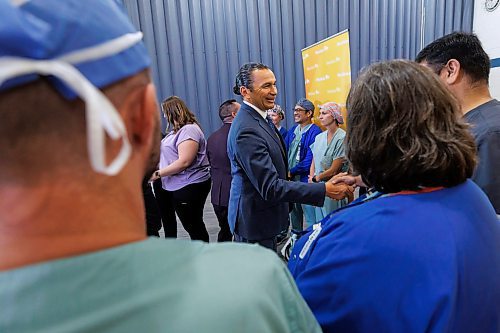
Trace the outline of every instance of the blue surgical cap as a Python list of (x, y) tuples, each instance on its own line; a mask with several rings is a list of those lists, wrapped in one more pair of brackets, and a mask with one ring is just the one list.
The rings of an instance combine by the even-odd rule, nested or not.
[[(149, 67), (150, 61), (142, 40), (142, 33), (137, 31), (130, 22), (118, 2), (110, 0), (0, 0), (0, 91), (19, 86), (35, 80), (41, 76), (48, 77), (61, 94), (68, 98), (80, 97), (86, 104), (88, 147), (92, 167), (99, 172), (111, 175), (118, 173), (128, 160), (131, 152), (124, 123), (113, 105), (98, 89), (133, 75)], [(121, 151), (113, 162), (106, 166), (105, 135), (123, 142)]]
[(298, 100), (296, 104), (297, 105), (305, 109), (306, 110), (310, 111), (314, 111), (315, 108), (313, 103), (309, 100), (305, 98), (302, 98)]

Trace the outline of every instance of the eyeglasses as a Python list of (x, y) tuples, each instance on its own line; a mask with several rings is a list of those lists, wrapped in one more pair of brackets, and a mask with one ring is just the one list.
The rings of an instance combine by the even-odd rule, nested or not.
[(304, 113), (308, 111), (308, 110), (298, 108), (294, 108), (294, 110), (292, 111), (297, 112), (304, 112)]

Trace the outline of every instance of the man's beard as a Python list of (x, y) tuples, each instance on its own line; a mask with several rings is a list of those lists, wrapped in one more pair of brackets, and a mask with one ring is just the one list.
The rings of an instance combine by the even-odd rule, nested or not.
[(157, 121), (153, 133), (152, 145), (150, 155), (148, 162), (146, 166), (143, 182), (148, 182), (151, 177), (154, 171), (156, 171), (158, 167), (160, 154), (160, 144), (161, 140), (160, 123), (161, 122)]

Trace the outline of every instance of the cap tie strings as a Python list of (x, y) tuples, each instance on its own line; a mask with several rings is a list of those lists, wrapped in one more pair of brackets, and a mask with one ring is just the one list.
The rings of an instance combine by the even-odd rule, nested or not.
[[(131, 154), (131, 148), (124, 123), (118, 112), (109, 99), (71, 64), (98, 59), (118, 53), (130, 47), (140, 41), (143, 33), (136, 33), (126, 34), (117, 38), (98, 45), (72, 52), (52, 60), (37, 60), (18, 57), (0, 57), (0, 85), (12, 78), (34, 73), (45, 75), (51, 75), (57, 77), (69, 87), (85, 102), (86, 111), (87, 144), (90, 162), (92, 167), (95, 171), (108, 175), (116, 175), (126, 164)], [(122, 145), (118, 155), (106, 166), (106, 134), (113, 140), (121, 139)]]

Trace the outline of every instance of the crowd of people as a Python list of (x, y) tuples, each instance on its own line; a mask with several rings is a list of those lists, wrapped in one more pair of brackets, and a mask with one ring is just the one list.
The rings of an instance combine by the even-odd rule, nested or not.
[[(231, 163), (228, 156), (227, 144), (231, 125), (241, 106), (235, 99), (225, 100), (219, 107), (219, 115), (223, 125), (209, 137), (206, 144), (204, 134), (195, 116), (178, 96), (172, 96), (163, 101), (162, 108), (168, 124), (167, 133), (162, 142), (159, 167), (150, 178), (150, 182), (154, 183), (161, 179), (161, 190), (154, 185), (144, 188), (147, 230), (154, 230), (149, 235), (158, 237), (162, 224), (166, 237), (177, 237), (176, 213), (191, 239), (209, 242), (203, 218), (203, 206), (211, 187), (211, 201), (220, 229), (217, 241), (232, 241), (234, 232), (229, 226), (228, 216), (229, 210), (229, 196), (232, 178), (231, 171)], [(328, 102), (320, 106), (319, 120), (325, 131), (313, 122), (315, 107), (310, 100), (302, 98), (297, 101), (293, 111), (295, 125), (288, 131), (281, 123), (286, 115), (281, 106), (275, 103), (273, 108), (261, 112), (272, 132), (272, 136), (281, 146), (288, 172), (285, 180), (306, 183), (317, 183), (326, 182), (339, 173), (348, 171), (348, 165), (344, 151), (345, 131), (340, 127), (344, 122), (340, 105), (334, 102)], [(280, 234), (286, 236), (290, 228), (296, 232), (310, 226), (326, 217), (330, 213), (352, 201), (353, 193), (349, 187), (345, 189), (345, 196), (339, 193), (336, 200), (326, 197), (324, 203), (318, 207), (294, 202), (290, 202), (289, 221), (282, 225)], [(195, 131), (196, 136), (183, 134), (190, 128)], [(164, 216), (173, 223), (160, 223)], [(178, 190), (185, 187), (183, 196), (179, 196)], [(271, 248), (276, 248), (277, 239), (273, 239)], [(208, 186), (208, 172), (211, 177), (211, 186)], [(239, 197), (240, 193), (235, 190), (234, 195)], [(253, 66), (265, 66), (261, 64), (249, 64)], [(155, 201), (156, 192), (160, 193)], [(200, 176), (193, 175), (196, 171)]]
[[(241, 104), (233, 99), (223, 102), (218, 111), (223, 126), (207, 140), (195, 115), (179, 96), (167, 97), (160, 106), (168, 125), (162, 140), (156, 93), (150, 77), (150, 60), (141, 38), (116, 1), (95, 1), (92, 6), (82, 1), (35, 0), (17, 3), (0, 0), (0, 153), (0, 332), (65, 331), (122, 332), (500, 332), (500, 229), (499, 214), (500, 103), (491, 97), (488, 87), (489, 59), (475, 34), (453, 33), (431, 43), (417, 55), (416, 61), (395, 60), (372, 64), (363, 69), (349, 91), (346, 120), (337, 101), (325, 101), (319, 108), (319, 127), (311, 122), (316, 107), (308, 99), (299, 99), (293, 110), (295, 126), (286, 132), (281, 125), (286, 114), (275, 104), (278, 91), (273, 70), (261, 63), (244, 63), (236, 74), (233, 93), (242, 97)], [(202, 212), (211, 187), (211, 199), (220, 227), (219, 244), (210, 244)], [(292, 227), (296, 233), (287, 265), (277, 254), (280, 237)], [(167, 237), (175, 238), (177, 216), (193, 241), (152, 238), (163, 225)], [(366, 194), (353, 198), (355, 187), (366, 187)]]

